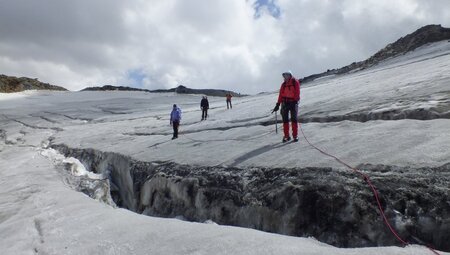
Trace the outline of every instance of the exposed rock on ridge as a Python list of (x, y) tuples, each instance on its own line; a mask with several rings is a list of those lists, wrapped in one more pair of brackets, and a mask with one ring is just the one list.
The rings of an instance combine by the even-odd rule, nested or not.
[(0, 93), (6, 93), (19, 92), (27, 90), (49, 90), (64, 91), (68, 91), (65, 88), (38, 81), (38, 79), (33, 79), (25, 77), (20, 77), (20, 78), (12, 76), (0, 75)]
[(238, 93), (232, 91), (216, 89), (194, 89), (190, 88), (180, 85), (178, 87), (170, 89), (162, 89), (152, 90), (135, 88), (123, 86), (105, 85), (101, 87), (89, 87), (82, 90), (83, 91), (138, 91), (154, 93), (166, 93), (189, 94), (200, 94), (210, 96), (224, 96), (230, 92), (233, 96), (245, 96)]
[(146, 89), (142, 89), (125, 86), (117, 86), (109, 85), (105, 85), (101, 87), (88, 87), (81, 90), (82, 91), (134, 91), (149, 92), (153, 92), (151, 91)]
[(303, 78), (302, 82), (308, 82), (318, 78), (330, 75), (335, 75), (344, 74), (356, 70), (368, 68), (381, 62), (389, 58), (397, 56), (414, 50), (426, 44), (450, 39), (450, 28), (445, 28), (440, 25), (427, 25), (397, 40), (396, 42), (389, 44), (384, 48), (366, 60), (358, 62), (356, 62), (341, 68), (329, 70), (323, 73), (311, 75)]

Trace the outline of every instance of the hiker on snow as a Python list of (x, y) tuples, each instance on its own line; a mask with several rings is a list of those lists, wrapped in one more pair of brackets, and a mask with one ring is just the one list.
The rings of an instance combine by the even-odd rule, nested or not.
[(273, 111), (276, 112), (280, 109), (280, 103), (281, 105), (281, 109), (280, 113), (282, 117), (283, 123), (284, 136), (282, 141), (285, 142), (292, 140), (289, 134), (289, 115), (292, 127), (292, 133), (294, 142), (298, 142), (298, 104), (300, 100), (300, 82), (294, 78), (291, 71), (287, 71), (282, 74), (284, 81), (281, 86), (277, 103)]
[(172, 111), (170, 115), (170, 125), (172, 125), (173, 129), (173, 135), (172, 140), (178, 138), (178, 129), (181, 119), (181, 109), (176, 106), (178, 105), (174, 104), (173, 107)]
[(227, 93), (226, 95), (227, 109), (231, 109), (230, 108), (232, 109), (232, 105), (231, 101), (232, 95), (231, 93)]
[(206, 96), (203, 96), (202, 101), (201, 99), (200, 107), (202, 111), (202, 119), (201, 119), (202, 121), (207, 119), (208, 114), (207, 114), (209, 107), (209, 102)]

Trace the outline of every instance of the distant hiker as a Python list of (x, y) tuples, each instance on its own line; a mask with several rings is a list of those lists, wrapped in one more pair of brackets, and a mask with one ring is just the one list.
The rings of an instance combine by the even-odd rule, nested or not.
[(233, 97), (231, 93), (227, 93), (226, 95), (227, 109), (231, 109), (229, 108), (233, 109), (232, 108), (231, 98)]
[(282, 141), (285, 142), (291, 140), (289, 133), (289, 114), (292, 127), (292, 133), (294, 142), (298, 142), (298, 104), (300, 100), (300, 82), (296, 79), (292, 75), (291, 71), (287, 71), (282, 74), (284, 80), (280, 88), (278, 100), (274, 109), (272, 110), (275, 112), (279, 110), (281, 103), (281, 109), (280, 113), (282, 117), (283, 123), (284, 136)]
[(174, 104), (173, 107), (172, 111), (170, 115), (170, 124), (172, 125), (173, 129), (173, 135), (172, 140), (178, 138), (178, 129), (181, 119), (181, 109), (176, 106), (178, 105)]
[(201, 119), (202, 121), (207, 119), (208, 113), (207, 114), (209, 107), (209, 102), (206, 96), (203, 96), (202, 101), (201, 99), (200, 107), (202, 111), (202, 119)]

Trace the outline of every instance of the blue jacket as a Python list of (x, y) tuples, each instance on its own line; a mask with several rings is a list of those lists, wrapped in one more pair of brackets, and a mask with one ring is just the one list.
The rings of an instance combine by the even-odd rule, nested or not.
[(171, 122), (176, 121), (178, 121), (178, 123), (181, 119), (181, 109), (177, 107), (174, 109), (173, 109), (170, 115), (170, 120)]
[(209, 103), (208, 99), (204, 98), (201, 100), (200, 107), (203, 108), (209, 109)]

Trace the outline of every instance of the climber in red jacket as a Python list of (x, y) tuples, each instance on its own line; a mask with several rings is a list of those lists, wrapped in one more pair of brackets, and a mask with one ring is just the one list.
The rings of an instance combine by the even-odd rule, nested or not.
[(282, 117), (283, 122), (284, 136), (282, 141), (285, 142), (292, 140), (289, 134), (289, 116), (291, 123), (292, 127), (292, 131), (293, 141), (296, 142), (298, 141), (298, 106), (300, 99), (300, 82), (294, 78), (291, 71), (287, 71), (282, 74), (284, 81), (281, 85), (279, 93), (278, 100), (274, 109), (275, 112), (279, 110), (281, 105), (281, 109), (280, 113)]

